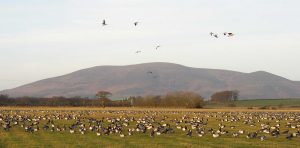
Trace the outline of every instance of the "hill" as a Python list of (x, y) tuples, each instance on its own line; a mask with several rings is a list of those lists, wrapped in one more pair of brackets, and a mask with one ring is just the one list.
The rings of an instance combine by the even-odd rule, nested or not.
[(207, 98), (216, 91), (229, 90), (235, 89), (240, 91), (240, 98), (245, 99), (278, 98), (295, 98), (300, 97), (300, 83), (297, 81), (292, 81), (287, 79), (267, 72), (261, 71), (250, 73), (244, 73), (226, 70), (206, 69), (188, 67), (176, 64), (156, 62), (158, 63), (149, 63), (124, 66), (99, 66), (76, 71), (72, 73), (57, 77), (42, 80), (12, 89), (0, 91), (1, 94), (8, 94), (13, 97), (24, 96), (44, 97), (59, 96), (64, 96), (68, 97), (77, 96), (94, 96), (95, 93), (100, 90), (104, 90), (112, 92), (114, 98), (142, 95), (157, 95), (172, 91), (187, 90), (196, 92)]

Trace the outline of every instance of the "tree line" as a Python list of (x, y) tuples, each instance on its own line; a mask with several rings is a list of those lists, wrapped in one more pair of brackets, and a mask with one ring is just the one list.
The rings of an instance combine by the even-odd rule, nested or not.
[[(99, 106), (99, 107), (103, 106), (103, 103), (97, 99), (83, 98), (68, 98), (62, 97), (42, 98), (27, 97), (9, 98), (1, 96), (0, 96), (0, 106), (75, 106), (73, 107), (80, 106), (95, 106), (95, 107)], [(129, 103), (125, 104), (126, 100), (118, 100), (116, 101), (110, 101), (105, 103), (106, 106), (125, 106), (129, 106)]]
[(237, 90), (233, 90), (231, 91), (223, 91), (214, 93), (211, 97), (211, 101), (218, 102), (228, 102), (237, 101), (239, 97), (239, 91)]
[[(159, 95), (137, 96), (133, 96), (119, 100), (111, 100), (112, 93), (105, 91), (99, 91), (95, 96), (98, 98), (94, 99), (77, 97), (65, 98), (67, 97), (58, 96), (50, 98), (44, 98), (24, 97), (12, 98), (7, 95), (0, 95), (0, 106), (84, 106), (107, 107), (163, 107), (186, 108), (202, 108), (205, 104), (204, 98), (200, 95), (196, 93), (187, 91), (177, 91), (168, 93), (164, 95)], [(211, 101), (220, 102), (225, 102), (236, 101), (238, 98), (239, 91), (220, 91), (222, 92), (217, 92), (211, 96)]]
[(204, 105), (204, 98), (200, 95), (196, 93), (192, 92), (182, 91), (177, 91), (175, 92), (168, 93), (165, 95), (161, 95), (163, 96), (158, 95), (154, 96), (151, 95), (143, 97), (139, 96), (140, 97), (130, 97), (129, 99), (131, 102), (131, 106), (146, 107), (171, 107), (190, 108), (202, 108)]

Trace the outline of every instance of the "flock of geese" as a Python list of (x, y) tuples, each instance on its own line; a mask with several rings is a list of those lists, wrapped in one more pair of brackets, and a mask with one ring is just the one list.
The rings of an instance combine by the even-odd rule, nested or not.
[(16, 111), (1, 111), (0, 113), (0, 124), (2, 128), (1, 132), (10, 132), (12, 128), (17, 128), (29, 133), (33, 134), (37, 132), (63, 132), (71, 134), (77, 134), (81, 135), (92, 134), (96, 136), (100, 136), (104, 135), (109, 136), (115, 135), (122, 138), (138, 134), (144, 134), (152, 137), (175, 134), (190, 137), (194, 136), (199, 137), (204, 137), (206, 136), (215, 138), (224, 137), (236, 137), (252, 139), (258, 139), (262, 141), (273, 138), (284, 137), (288, 140), (296, 138), (300, 138), (300, 112), (235, 112), (192, 112), (170, 111), (135, 111), (131, 110), (109, 111), (98, 110), (90, 111), (36, 111), (32, 110)]
[[(102, 26), (104, 26), (108, 25), (106, 22), (105, 18), (102, 22)], [(132, 24), (135, 26), (136, 26), (140, 23), (137, 21)], [(138, 54), (142, 52), (141, 50), (138, 50), (134, 53)], [(158, 45), (155, 47), (156, 50), (162, 46)]]
[[(235, 35), (236, 34), (234, 34), (230, 32), (224, 32), (223, 35), (229, 37), (231, 37)], [(219, 38), (218, 34), (216, 33), (210, 32), (210, 36), (217, 38)], [(102, 26), (104, 26), (108, 25), (106, 22), (105, 18), (102, 22)], [(135, 26), (137, 26), (140, 22), (137, 21), (132, 24)], [(137, 54), (143, 52), (141, 50), (137, 50), (135, 53)], [(162, 46), (158, 45), (155, 47), (156, 50)]]
[[(230, 37), (234, 36), (234, 34), (229, 32), (225, 32), (222, 34), (226, 37)], [(219, 38), (218, 34), (216, 33), (210, 32), (210, 34), (212, 37)]]

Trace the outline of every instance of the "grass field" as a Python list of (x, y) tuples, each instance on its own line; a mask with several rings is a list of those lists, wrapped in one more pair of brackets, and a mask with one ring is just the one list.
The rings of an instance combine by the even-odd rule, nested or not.
[[(239, 100), (234, 102), (235, 106), (238, 107), (248, 107), (261, 108), (261, 107), (278, 109), (283, 108), (300, 108), (300, 99), (256, 99), (252, 100)], [(221, 103), (211, 102), (207, 101), (205, 107), (206, 108), (215, 108), (226, 107), (231, 106), (229, 105), (233, 103)]]
[(241, 100), (236, 102), (237, 106), (249, 107), (250, 106), (254, 107), (267, 106), (290, 107), (300, 107), (300, 99), (263, 99), (261, 100)]
[[(261, 119), (260, 123), (255, 122), (255, 126), (251, 126), (242, 122), (246, 119), (242, 116), (257, 117), (259, 116), (264, 117), (268, 116), (278, 117), (283, 116), (287, 118), (291, 117), (300, 118), (300, 110), (257, 110), (237, 109), (233, 110), (229, 109), (170, 109), (114, 108), (74, 108), (70, 107), (66, 108), (49, 108), (36, 107), (30, 108), (2, 107), (0, 110), (1, 117), (8, 116), (11, 118), (21, 116), (30, 119), (39, 119), (40, 129), (36, 132), (31, 133), (25, 132), (24, 128), (19, 125), (14, 126), (8, 131), (0, 130), (0, 147), (173, 147), (249, 147), (300, 147), (300, 137), (296, 137), (290, 140), (286, 139), (284, 135), (277, 137), (273, 137), (268, 134), (262, 134), (267, 136), (266, 140), (262, 141), (258, 138), (250, 139), (246, 139), (246, 134), (242, 134), (237, 137), (232, 137), (231, 133), (236, 131), (242, 129), (248, 132), (254, 132), (260, 129), (260, 124), (269, 122), (270, 125), (281, 124), (280, 131), (288, 129), (284, 126), (287, 121), (282, 119), (279, 121), (268, 119)], [(153, 117), (157, 123), (153, 122), (153, 125), (158, 126), (157, 124), (170, 123), (171, 127), (175, 129), (174, 133), (158, 135), (151, 137), (149, 136), (150, 130), (147, 130), (146, 133), (136, 132), (132, 136), (127, 136), (127, 131), (124, 130), (125, 138), (116, 133), (98, 136), (94, 132), (87, 130), (84, 135), (79, 132), (75, 132), (74, 134), (70, 134), (69, 130), (61, 131), (42, 130), (42, 125), (46, 124), (48, 118), (54, 121), (55, 127), (65, 125), (70, 126), (76, 119), (67, 120), (63, 118), (69, 115), (73, 115), (80, 119), (88, 126), (88, 118), (105, 119), (102, 126), (106, 127), (110, 124), (107, 119), (126, 118), (145, 119)], [(217, 138), (213, 138), (207, 131), (203, 137), (199, 137), (194, 129), (191, 137), (187, 136), (185, 131), (177, 129), (173, 119), (181, 119), (187, 117), (180, 125), (187, 125), (190, 129), (189, 121), (195, 117), (209, 119), (204, 129), (212, 128), (216, 130), (219, 123), (226, 125), (225, 129), (231, 134), (224, 134)], [(241, 121), (231, 122), (220, 122), (221, 119), (229, 119), (229, 117), (241, 117)], [(135, 128), (137, 123), (136, 121), (130, 121), (128, 128)], [(33, 121), (26, 121), (24, 125), (30, 125)], [(290, 129), (290, 132), (296, 132), (298, 129)], [(299, 121), (289, 121), (299, 125)], [(228, 128), (235, 125), (235, 129)], [(43, 117), (48, 117), (44, 121)]]

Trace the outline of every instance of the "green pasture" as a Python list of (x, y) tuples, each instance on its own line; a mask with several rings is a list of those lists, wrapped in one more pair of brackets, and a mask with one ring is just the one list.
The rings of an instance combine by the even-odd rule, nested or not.
[[(0, 147), (24, 148), (29, 147), (65, 148), (72, 147), (100, 147), (98, 148), (106, 147), (119, 148), (123, 147), (130, 148), (163, 147), (171, 148), (184, 147), (226, 147), (224, 148), (235, 147), (245, 148), (268, 147), (275, 148), (273, 147), (284, 148), (288, 147), (293, 148), (300, 147), (300, 137), (294, 138), (291, 140), (286, 139), (284, 135), (280, 136), (277, 138), (267, 135), (267, 140), (263, 141), (259, 139), (247, 139), (245, 134), (235, 138), (230, 135), (223, 135), (218, 138), (214, 138), (209, 134), (205, 134), (204, 137), (199, 137), (194, 130), (192, 137), (186, 136), (185, 132), (176, 128), (174, 124), (170, 125), (175, 128), (175, 132), (171, 134), (163, 134), (152, 138), (149, 135), (149, 129), (146, 134), (140, 133), (133, 134), (132, 136), (126, 136), (122, 139), (118, 134), (96, 136), (95, 132), (88, 131), (84, 136), (78, 132), (70, 135), (69, 130), (58, 132), (44, 131), (41, 126), (39, 131), (32, 133), (25, 132), (24, 129), (18, 126), (13, 128), (9, 131), (0, 130)], [(254, 128), (241, 122), (234, 122), (229, 123), (224, 123), (227, 127), (232, 126), (237, 127), (234, 129), (226, 128), (231, 132), (241, 129), (245, 130), (249, 132), (253, 132), (260, 128), (258, 123)], [(129, 114), (125, 115), (110, 113), (105, 114), (98, 112), (100, 113), (84, 114), (85, 118), (92, 117), (100, 119), (103, 117), (122, 117), (120, 116), (134, 117), (138, 118), (143, 116), (146, 114)], [(155, 115), (157, 119), (162, 119), (163, 116), (168, 116), (167, 122), (175, 118), (180, 118), (184, 115), (194, 116), (193, 112), (188, 112), (182, 111), (181, 113), (175, 114), (171, 112), (161, 112)], [(220, 122), (220, 117), (211, 117), (206, 128), (216, 128)], [(65, 124), (68, 126), (75, 120), (54, 120), (55, 123), (61, 125)], [(211, 112), (207, 111), (199, 114), (197, 116), (207, 117), (205, 116)], [(260, 122), (269, 122), (274, 125), (275, 121), (263, 120)], [(136, 122), (132, 123), (131, 122), (129, 127), (135, 127)], [(37, 111), (34, 115), (44, 114), (43, 112)], [(280, 124), (285, 124), (287, 121), (280, 121)], [(41, 121), (42, 126), (46, 121)], [(282, 130), (286, 129), (284, 126)], [(50, 110), (47, 114), (51, 113)]]
[[(263, 107), (271, 109), (288, 108), (300, 108), (300, 99), (257, 99), (253, 100), (240, 100), (232, 102), (226, 103), (221, 103), (206, 101), (205, 108), (210, 108), (227, 107), (244, 107), (263, 108)], [(232, 105), (233, 104), (235, 105)]]

